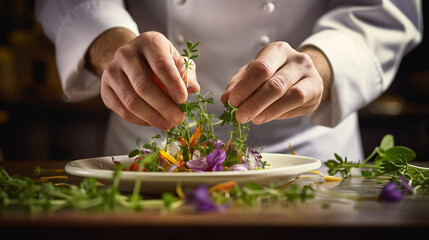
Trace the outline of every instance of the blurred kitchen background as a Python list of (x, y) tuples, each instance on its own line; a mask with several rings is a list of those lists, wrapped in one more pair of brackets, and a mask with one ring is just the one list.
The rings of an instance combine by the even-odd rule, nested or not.
[[(108, 113), (100, 98), (78, 103), (68, 103), (63, 101), (58, 74), (56, 70), (53, 45), (44, 35), (40, 26), (34, 19), (34, 1), (26, 0), (0, 0), (0, 161), (43, 160), (67, 160), (90, 157), (101, 156)], [(410, 147), (416, 151), (418, 161), (429, 161), (429, 59), (427, 17), (425, 21), (424, 42), (404, 58), (394, 83), (387, 92), (371, 105), (360, 111), (361, 132), (366, 156), (371, 152), (385, 134), (391, 133), (395, 136), (396, 144)], [(424, 13), (428, 13), (429, 3), (423, 3)]]

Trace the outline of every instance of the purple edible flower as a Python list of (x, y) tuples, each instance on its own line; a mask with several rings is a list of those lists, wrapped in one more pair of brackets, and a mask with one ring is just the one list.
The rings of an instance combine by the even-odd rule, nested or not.
[(190, 160), (186, 162), (186, 164), (188, 168), (194, 170), (192, 171), (201, 172), (206, 171), (209, 167), (209, 165), (203, 160)]
[(190, 160), (186, 162), (187, 167), (192, 170), (197, 172), (210, 171), (220, 171), (224, 170), (222, 165), (224, 161), (226, 158), (226, 154), (224, 150), (218, 149), (213, 149), (215, 150), (204, 158), (196, 157), (196, 159)]
[(400, 179), (401, 183), (401, 187), (407, 192), (411, 194), (414, 194), (414, 192), (413, 188), (409, 185), (407, 180), (403, 177), (401, 175)]
[(249, 164), (248, 163), (244, 163), (242, 164), (236, 164), (232, 166), (231, 165), (228, 169), (228, 171), (246, 171), (251, 170), (251, 168)]
[(204, 212), (213, 211), (222, 211), (226, 210), (226, 205), (223, 205), (219, 206), (214, 203), (213, 202), (210, 196), (209, 190), (207, 185), (201, 185), (198, 187), (193, 191), (186, 195), (186, 203), (191, 205), (193, 206), (195, 210)]
[(224, 143), (220, 140), (219, 139), (215, 140), (216, 139), (211, 139), (210, 138), (209, 143), (214, 145), (216, 149), (220, 149), (224, 147), (225, 143)]
[(264, 166), (261, 159), (262, 159), (262, 156), (257, 151), (250, 148), (247, 148), (247, 153), (246, 153), (248, 161), (252, 169), (261, 168), (262, 168), (263, 170)]
[(180, 165), (180, 161), (178, 161), (178, 162), (170, 167), (167, 172), (172, 172)]
[(390, 183), (383, 187), (383, 188), (380, 193), (380, 200), (384, 201), (393, 202), (397, 202), (401, 200), (403, 196), (403, 194), (397, 189), (398, 185), (397, 183)]
[(220, 149), (214, 149), (213, 152), (208, 155), (207, 154), (206, 160), (207, 164), (211, 167), (212, 167), (212, 171), (221, 171), (223, 170), (223, 166), (222, 165), (226, 158), (226, 153), (224, 150)]

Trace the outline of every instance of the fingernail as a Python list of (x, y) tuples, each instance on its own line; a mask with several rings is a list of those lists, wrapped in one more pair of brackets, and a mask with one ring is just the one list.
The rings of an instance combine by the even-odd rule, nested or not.
[(237, 113), (236, 117), (239, 119), (236, 119), (240, 122), (247, 123), (249, 120), (249, 112), (246, 110), (239, 110)]
[(232, 106), (237, 107), (241, 104), (242, 100), (237, 96), (231, 96), (229, 100), (229, 102)]

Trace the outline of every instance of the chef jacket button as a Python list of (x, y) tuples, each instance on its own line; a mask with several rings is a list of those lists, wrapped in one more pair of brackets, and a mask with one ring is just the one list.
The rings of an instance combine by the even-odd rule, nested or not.
[(270, 43), (271, 42), (271, 38), (269, 36), (265, 35), (263, 35), (262, 37), (261, 35), (260, 42), (262, 45), (266, 45)]
[(185, 0), (174, 0), (174, 3), (178, 5), (182, 5), (187, 1)]
[(276, 7), (274, 3), (272, 2), (266, 2), (263, 6), (263, 10), (269, 13), (275, 12), (274, 11)]
[(182, 34), (178, 34), (177, 36), (176, 34), (175, 40), (178, 45), (181, 45), (185, 43), (185, 38)]

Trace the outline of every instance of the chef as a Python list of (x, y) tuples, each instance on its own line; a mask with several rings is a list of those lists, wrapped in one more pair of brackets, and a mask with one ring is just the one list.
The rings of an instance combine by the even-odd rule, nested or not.
[[(139, 1), (95, 0), (53, 1), (41, 0), (36, 2), (36, 16), (46, 34), (55, 45), (57, 65), (65, 98), (69, 101), (81, 101), (101, 94), (104, 103), (111, 110), (105, 146), (105, 155), (128, 154), (135, 146), (135, 140), (140, 137), (145, 143), (154, 135), (180, 123), (185, 117), (176, 106), (193, 97), (193, 92), (213, 92), (216, 104), (207, 109), (218, 116), (223, 112), (223, 102), (229, 101), (237, 110), (237, 121), (251, 124), (247, 145), (254, 148), (262, 147), (264, 152), (289, 153), (289, 143), (297, 154), (328, 160), (336, 153), (355, 161), (364, 159), (360, 135), (357, 111), (381, 95), (391, 84), (404, 55), (421, 42), (422, 22), (421, 2), (416, 0), (401, 1), (373, 0), (358, 1), (296, 0), (143, 0)], [(189, 75), (189, 86), (183, 80), (184, 63), (181, 55), (187, 40), (200, 43), (194, 69)], [(217, 126), (216, 133), (223, 141), (227, 139), (229, 129)], [(156, 83), (155, 76), (160, 80), (167, 93)]]

